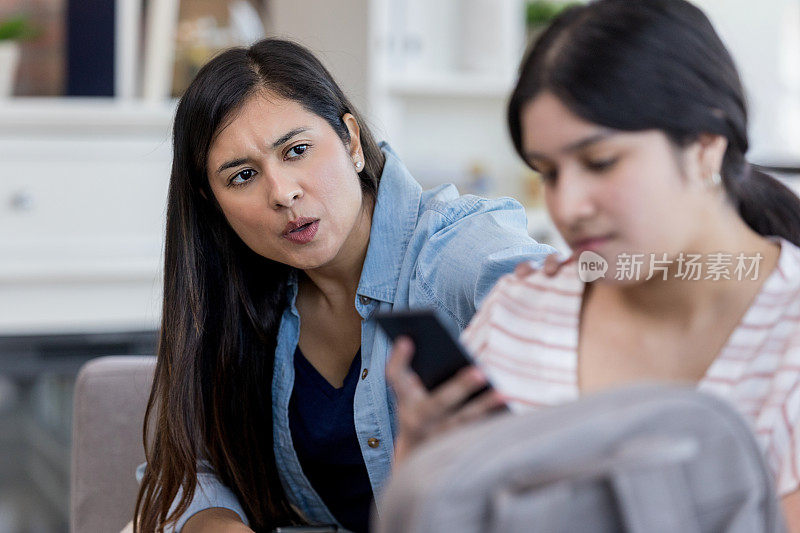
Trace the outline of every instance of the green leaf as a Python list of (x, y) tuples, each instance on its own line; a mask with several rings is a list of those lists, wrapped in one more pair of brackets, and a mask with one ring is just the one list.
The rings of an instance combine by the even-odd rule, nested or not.
[(569, 8), (580, 4), (580, 2), (561, 2), (550, 0), (535, 0), (527, 3), (526, 10), (526, 22), (528, 26), (532, 26), (547, 25), (557, 16), (563, 11)]
[(37, 33), (33, 25), (29, 22), (29, 18), (25, 15), (18, 15), (0, 21), (0, 41), (5, 40), (22, 40), (35, 37)]

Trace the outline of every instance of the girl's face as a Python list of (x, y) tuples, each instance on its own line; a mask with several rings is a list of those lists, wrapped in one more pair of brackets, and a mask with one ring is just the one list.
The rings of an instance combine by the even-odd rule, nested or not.
[(661, 131), (620, 132), (589, 123), (575, 115), (552, 94), (546, 92), (540, 94), (521, 109), (522, 145), (528, 163), (543, 175), (546, 205), (556, 228), (577, 254), (589, 249), (602, 256), (613, 269), (619, 254), (644, 254), (647, 261), (653, 253), (659, 260), (665, 252), (671, 259), (681, 251), (692, 251), (696, 230), (703, 222), (704, 206), (708, 206), (711, 195), (704, 191), (704, 183), (699, 145), (678, 150)]
[(210, 187), (229, 224), (246, 245), (263, 257), (304, 270), (322, 267), (332, 262), (365, 231), (368, 237), (369, 223), (355, 164), (364, 164), (357, 123), (349, 113), (344, 118), (351, 135), (349, 149), (326, 120), (306, 110), (297, 102), (258, 92), (248, 100), (228, 124), (223, 126), (212, 141), (207, 162), (207, 173)]

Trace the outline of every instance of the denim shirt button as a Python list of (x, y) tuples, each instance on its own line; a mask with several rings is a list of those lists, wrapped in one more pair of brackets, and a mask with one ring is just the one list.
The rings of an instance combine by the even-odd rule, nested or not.
[(374, 438), (370, 438), (367, 442), (370, 448), (376, 448), (379, 446), (380, 442), (378, 439)]
[(362, 295), (360, 295), (359, 298), (359, 302), (363, 305), (368, 305), (371, 303), (372, 299), (366, 296)]
[(361, 378), (363, 381), (368, 375), (368, 370), (369, 369), (365, 368), (362, 373)]

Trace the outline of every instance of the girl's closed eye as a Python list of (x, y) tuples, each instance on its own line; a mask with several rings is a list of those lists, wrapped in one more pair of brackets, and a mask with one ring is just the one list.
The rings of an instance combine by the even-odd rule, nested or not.
[(584, 165), (588, 170), (600, 173), (609, 170), (617, 163), (618, 159), (617, 157), (608, 157), (604, 158), (588, 158), (584, 161)]

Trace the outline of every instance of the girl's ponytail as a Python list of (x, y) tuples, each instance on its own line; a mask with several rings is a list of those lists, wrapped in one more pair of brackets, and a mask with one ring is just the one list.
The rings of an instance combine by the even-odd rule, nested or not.
[(728, 194), (744, 221), (756, 232), (765, 236), (779, 236), (800, 247), (800, 198), (784, 184), (755, 166), (746, 163), (746, 169), (741, 178), (729, 181), (726, 185)]

